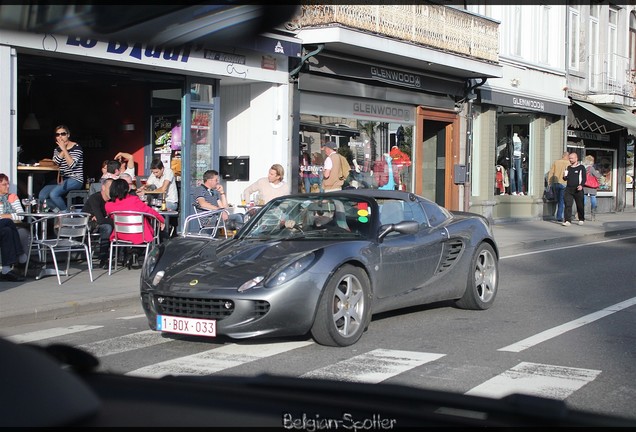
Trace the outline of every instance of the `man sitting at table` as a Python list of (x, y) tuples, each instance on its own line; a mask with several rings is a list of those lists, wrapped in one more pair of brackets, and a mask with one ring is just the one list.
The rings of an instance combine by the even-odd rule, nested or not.
[[(225, 209), (229, 208), (223, 186), (219, 182), (219, 173), (215, 170), (206, 170), (203, 175), (203, 183), (194, 190), (193, 195), (197, 208), (204, 210), (214, 210)], [(229, 215), (224, 211), (221, 216), (225, 222), (228, 229), (239, 229), (243, 224), (242, 215), (237, 213)]]
[[(9, 194), (9, 179), (3, 172), (0, 176), (0, 256), (2, 264), (2, 270), (0, 276), (0, 281), (24, 281), (24, 277), (13, 271), (12, 270), (12, 265), (23, 264), (27, 262), (27, 256), (25, 252), (29, 247), (29, 231), (23, 227), (18, 228), (16, 224), (22, 222), (23, 216), (19, 214), (24, 212), (20, 200), (16, 194)], [(24, 244), (26, 240), (26, 247)]]
[(82, 211), (91, 214), (90, 223), (91, 221), (91, 231), (98, 231), (100, 235), (99, 248), (99, 267), (106, 270), (108, 267), (110, 240), (110, 236), (113, 230), (113, 220), (107, 214), (105, 207), (106, 202), (110, 200), (109, 190), (113, 181), (112, 177), (101, 180), (101, 190), (90, 195), (83, 206)]

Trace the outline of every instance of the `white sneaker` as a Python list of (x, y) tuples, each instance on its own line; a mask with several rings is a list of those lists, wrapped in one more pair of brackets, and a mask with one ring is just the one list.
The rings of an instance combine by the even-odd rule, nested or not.
[(517, 192), (512, 192), (511, 195), (517, 195)]
[(522, 196), (525, 194), (523, 192), (519, 192), (518, 195)]
[(566, 221), (562, 223), (562, 226), (569, 226), (572, 224), (568, 221)]
[(578, 223), (578, 225), (583, 225), (584, 223), (584, 221), (583, 220), (579, 220)]

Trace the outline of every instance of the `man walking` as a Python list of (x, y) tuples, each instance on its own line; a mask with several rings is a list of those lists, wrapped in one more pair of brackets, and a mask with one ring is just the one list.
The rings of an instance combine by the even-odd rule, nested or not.
[(341, 190), (344, 183), (344, 179), (341, 179), (342, 172), (341, 161), (336, 150), (337, 148), (335, 141), (328, 141), (322, 144), (322, 148), (327, 156), (324, 161), (323, 176), (323, 188), (325, 192)]
[(584, 197), (583, 186), (586, 181), (586, 168), (578, 162), (578, 156), (575, 152), (571, 152), (568, 157), (570, 164), (564, 171), (563, 178), (566, 182), (566, 185), (564, 194), (565, 210), (563, 226), (568, 226), (571, 224), (572, 212), (572, 206), (575, 201), (579, 220), (577, 224), (584, 225)]
[(559, 222), (564, 222), (564, 192), (566, 185), (566, 181), (562, 176), (569, 164), (569, 154), (567, 151), (563, 153), (562, 158), (554, 161), (548, 173), (548, 177), (547, 177), (549, 186), (553, 189), (557, 206), (556, 220)]

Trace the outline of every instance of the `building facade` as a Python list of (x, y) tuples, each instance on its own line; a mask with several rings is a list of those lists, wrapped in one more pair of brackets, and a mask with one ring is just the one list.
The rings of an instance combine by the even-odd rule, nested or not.
[[(191, 191), (201, 181), (204, 170), (213, 169), (224, 173), (229, 201), (238, 205), (243, 188), (265, 175), (274, 162), (290, 167), (290, 129), (287, 120), (291, 116), (289, 76), (289, 58), (300, 55), (300, 43), (284, 35), (265, 33), (237, 46), (186, 44), (168, 48), (143, 42), (93, 38), (69, 34), (52, 34), (0, 29), (0, 89), (6, 109), (0, 112), (1, 145), (0, 172), (7, 173), (17, 189), (24, 181), (23, 174), (17, 170), (18, 165), (32, 165), (42, 159), (52, 157), (55, 141), (52, 134), (58, 124), (68, 125), (74, 138), (84, 149), (86, 178), (99, 178), (101, 162), (123, 152), (133, 154), (138, 176), (149, 175), (151, 160), (159, 158), (176, 173), (180, 190), (181, 220), (191, 213)], [(233, 170), (233, 160), (239, 160), (243, 166), (240, 170)], [(34, 187), (40, 186), (51, 179), (36, 179)]]

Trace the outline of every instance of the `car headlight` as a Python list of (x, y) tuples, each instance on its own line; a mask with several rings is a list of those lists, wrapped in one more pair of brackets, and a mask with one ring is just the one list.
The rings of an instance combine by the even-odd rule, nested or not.
[(149, 279), (157, 264), (161, 255), (162, 247), (158, 246), (153, 248), (149, 252), (147, 257), (144, 262), (142, 269), (142, 278)]
[(278, 270), (272, 275), (267, 278), (263, 284), (266, 288), (270, 288), (278, 286), (293, 279), (306, 270), (313, 264), (316, 255), (313, 252), (306, 255), (289, 264)]

